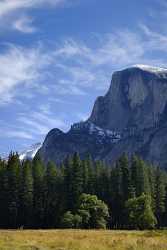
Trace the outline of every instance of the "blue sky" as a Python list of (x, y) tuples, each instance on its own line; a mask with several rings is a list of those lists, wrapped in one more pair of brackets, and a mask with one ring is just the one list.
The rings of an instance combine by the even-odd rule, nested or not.
[(112, 72), (136, 64), (143, 64), (156, 65), (165, 67), (167, 63), (167, 29), (166, 25), (167, 19), (167, 0), (130, 0), (126, 1), (118, 0), (0, 0), (0, 154), (5, 154), (12, 150), (21, 150), (34, 143), (42, 141), (49, 130), (56, 126), (66, 132), (72, 123), (87, 119), (91, 111), (96, 97), (105, 94), (110, 84)]

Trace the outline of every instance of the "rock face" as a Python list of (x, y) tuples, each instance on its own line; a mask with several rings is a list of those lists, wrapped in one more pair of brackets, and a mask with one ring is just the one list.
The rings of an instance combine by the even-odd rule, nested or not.
[(68, 133), (64, 133), (59, 130), (55, 129), (49, 132), (39, 153), (46, 163), (50, 160), (59, 163), (68, 155), (73, 154), (76, 150), (83, 157), (90, 153), (94, 159), (102, 159), (108, 162), (113, 163), (124, 151), (131, 155), (136, 153), (152, 163), (157, 164), (163, 167), (167, 167), (167, 69), (157, 68), (141, 65), (136, 66), (120, 71), (114, 72), (109, 90), (105, 96), (98, 97), (96, 101), (90, 118), (85, 122), (73, 125)]
[(105, 97), (99, 97), (96, 101), (94, 106), (93, 111), (89, 120), (99, 126), (103, 128), (114, 130), (124, 131), (124, 129), (129, 129), (133, 127), (140, 130), (146, 128), (154, 127), (163, 111), (166, 104), (167, 98), (167, 70), (158, 72), (145, 69), (141, 67), (134, 67), (121, 71), (115, 72), (113, 75), (111, 85), (109, 90)]
[(108, 150), (112, 147), (113, 144), (120, 140), (120, 136), (118, 133), (108, 130), (104, 130), (96, 126), (92, 122), (86, 121), (88, 122), (84, 122), (78, 123), (73, 125), (68, 133), (63, 133), (62, 131), (55, 129), (51, 130), (46, 137), (45, 141), (44, 141), (43, 145), (39, 151), (39, 153), (46, 164), (49, 160), (55, 162), (59, 164), (69, 155), (71, 155), (75, 152), (79, 152), (79, 153), (82, 158), (90, 154), (95, 159), (102, 159), (106, 155)]

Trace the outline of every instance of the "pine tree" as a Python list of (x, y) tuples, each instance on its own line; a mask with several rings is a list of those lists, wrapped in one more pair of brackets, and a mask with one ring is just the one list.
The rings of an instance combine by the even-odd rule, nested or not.
[(73, 206), (73, 202), (72, 185), (72, 177), (73, 179), (72, 173), (73, 175), (72, 168), (72, 161), (71, 157), (67, 157), (64, 163), (64, 167), (62, 169), (64, 180), (63, 190), (64, 192), (63, 196), (64, 200), (64, 210), (71, 210)]
[(112, 221), (111, 226), (115, 228), (120, 228), (122, 225), (123, 207), (122, 192), (122, 172), (118, 162), (117, 161), (116, 166), (111, 172), (111, 176), (110, 178), (111, 182), (110, 187), (111, 188), (110, 197), (111, 197), (110, 206), (112, 213)]
[(89, 191), (88, 185), (89, 183), (89, 168), (87, 160), (84, 160), (81, 162), (83, 174), (83, 191), (84, 193), (88, 193)]
[(87, 186), (88, 184), (87, 188), (88, 192), (86, 192), (90, 194), (94, 194), (96, 193), (95, 189), (96, 189), (95, 185), (96, 187), (96, 183), (95, 174), (96, 176), (95, 171), (95, 169), (92, 159), (90, 155), (89, 154), (86, 158), (86, 160), (85, 160), (87, 165), (88, 171), (88, 181)]
[(109, 194), (110, 188), (110, 168), (106, 166), (103, 162), (99, 161), (98, 161), (96, 162), (95, 163), (95, 184), (95, 194), (101, 199), (105, 202), (109, 202), (110, 198), (108, 194)]
[(44, 168), (43, 163), (42, 163), (40, 158), (36, 157), (33, 161), (33, 166), (32, 171), (33, 169), (33, 188), (34, 192), (33, 199), (33, 212), (34, 210), (33, 217), (34, 226), (35, 228), (39, 228), (43, 227), (44, 215)]
[(11, 228), (16, 228), (18, 225), (18, 218), (19, 200), (19, 190), (20, 164), (19, 158), (18, 154), (15, 154), (11, 153), (8, 160), (7, 169), (8, 187), (8, 223)]
[(165, 210), (165, 185), (163, 180), (163, 176), (161, 171), (160, 168), (157, 168), (156, 172), (155, 181), (155, 214), (157, 218), (158, 222), (158, 226), (159, 226), (163, 223), (162, 219), (163, 221), (163, 217)]
[(151, 205), (154, 212), (155, 212), (155, 168), (151, 165), (149, 166), (148, 167), (148, 171), (149, 185), (150, 189), (151, 201)]
[(72, 210), (76, 210), (75, 209), (78, 203), (80, 195), (82, 194), (83, 190), (83, 173), (82, 166), (79, 155), (76, 153), (75, 153), (72, 159), (72, 190), (72, 198), (73, 202), (72, 206)]
[(167, 185), (165, 182), (165, 208), (164, 221), (165, 221), (164, 225), (166, 228), (167, 224)]
[(26, 228), (32, 227), (33, 223), (33, 181), (32, 170), (32, 166), (30, 161), (26, 160), (27, 161), (23, 162), (22, 169), (21, 181), (20, 194), (20, 198), (21, 202), (20, 207), (20, 214), (19, 212), (20, 218), (20, 224), (25, 227), (28, 227)]
[(122, 175), (122, 177), (121, 184), (123, 200), (124, 202), (130, 198), (131, 198), (132, 194), (131, 176), (129, 165), (129, 161), (127, 155), (125, 154), (123, 154), (121, 158), (120, 156), (119, 163), (121, 169)]
[(8, 182), (7, 163), (6, 162), (1, 160), (0, 165), (0, 227), (2, 228), (6, 228), (10, 227), (8, 225), (8, 197), (9, 193)]
[(53, 228), (56, 227), (57, 220), (58, 214), (58, 189), (59, 191), (57, 184), (57, 170), (55, 165), (51, 162), (49, 162), (47, 166), (45, 177), (45, 227), (49, 228)]
[(131, 170), (131, 174), (132, 184), (134, 188), (136, 196), (138, 197), (139, 196), (143, 193), (148, 194), (150, 195), (151, 191), (150, 192), (149, 181), (148, 174), (148, 170), (143, 160), (136, 156), (134, 156), (132, 157)]

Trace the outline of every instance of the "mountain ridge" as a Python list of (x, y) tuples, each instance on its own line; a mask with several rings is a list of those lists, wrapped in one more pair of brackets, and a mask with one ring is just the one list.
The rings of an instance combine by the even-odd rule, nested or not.
[[(135, 152), (151, 163), (165, 167), (167, 163), (166, 151), (167, 139), (166, 133), (167, 109), (167, 69), (163, 68), (155, 67), (144, 65), (136, 65), (113, 73), (111, 84), (105, 96), (101, 96), (96, 99), (92, 112), (87, 121), (80, 123), (74, 124), (66, 134), (57, 129), (52, 131), (47, 135), (43, 145), (38, 152), (45, 162), (52, 161), (59, 163), (63, 161), (67, 155), (71, 155), (76, 151), (83, 157), (90, 152), (94, 160), (103, 160), (112, 163), (125, 151), (130, 157)], [(99, 141), (99, 131), (106, 135), (103, 140)], [(108, 135), (118, 136), (115, 141)], [(94, 131), (91, 135), (90, 131), (91, 126)]]

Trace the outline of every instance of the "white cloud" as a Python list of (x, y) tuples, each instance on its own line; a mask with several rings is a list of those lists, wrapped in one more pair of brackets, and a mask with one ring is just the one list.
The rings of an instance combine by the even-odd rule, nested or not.
[(34, 139), (34, 138), (31, 133), (29, 133), (25, 131), (18, 131), (18, 129), (16, 130), (12, 130), (9, 128), (10, 129), (6, 129), (2, 131), (3, 130), (0, 130), (1, 132), (1, 137), (8, 138), (12, 138), (27, 139)]
[(18, 19), (13, 22), (13, 28), (21, 32), (26, 33), (32, 33), (36, 32), (37, 29), (33, 26), (33, 19), (29, 17), (24, 15), (25, 16), (22, 16)]
[(38, 107), (37, 107), (35, 111), (33, 111), (25, 113), (21, 113), (17, 115), (15, 123), (13, 124), (6, 122), (2, 122), (0, 130), (1, 138), (8, 138), (10, 139), (15, 138), (20, 139), (33, 140), (38, 137), (43, 139), (44, 136), (53, 128), (57, 127), (63, 130), (67, 130), (67, 124), (61, 119), (57, 118), (53, 118), (54, 114), (51, 112), (50, 107), (48, 104), (44, 104)]
[(66, 59), (74, 57), (75, 59), (77, 56), (77, 61), (82, 65), (84, 61), (88, 61), (91, 65), (96, 66), (102, 66), (102, 65), (118, 63), (121, 61), (121, 63), (130, 63), (138, 58), (143, 55), (144, 51), (143, 44), (142, 46), (142, 41), (139, 36), (135, 33), (128, 31), (124, 30), (122, 31), (118, 31), (114, 33), (108, 34), (103, 34), (103, 36), (96, 36), (94, 43), (95, 47), (91, 48), (82, 43), (78, 43), (70, 39), (70, 40), (65, 41), (63, 47), (56, 51), (55, 55), (59, 57), (66, 57)]
[(31, 8), (36, 8), (44, 5), (48, 6), (50, 5), (56, 7), (61, 4), (65, 3), (67, 1), (63, 0), (2, 0), (0, 3), (0, 16), (8, 15), (16, 11), (25, 10)]
[(33, 24), (32, 26), (32, 21), (33, 21), (32, 17), (28, 16), (28, 11), (34, 8), (47, 8), (51, 7), (56, 8), (72, 2), (75, 0), (1, 0), (0, 3), (0, 26), (1, 28), (10, 29), (12, 28), (20, 32), (27, 33), (31, 33), (36, 31), (37, 30)]
[[(103, 34), (103, 36), (98, 36), (91, 42), (94, 44), (93, 48), (82, 42), (68, 39), (57, 47), (53, 45), (48, 47), (39, 45), (33, 48), (26, 49), (22, 47), (8, 46), (4, 52), (0, 54), (0, 91), (1, 97), (0, 104), (8, 103), (14, 100), (16, 96), (26, 96), (31, 98), (36, 97), (37, 94), (50, 96), (48, 95), (55, 93), (55, 98), (58, 98), (63, 95), (78, 95), (83, 96), (89, 93), (92, 88), (97, 91), (104, 91), (109, 84), (109, 80), (113, 71), (133, 64), (138, 64), (140, 63), (164, 66), (166, 62), (163, 57), (155, 58), (149, 56), (154, 51), (167, 52), (167, 36), (151, 30), (147, 25), (140, 24), (140, 33), (131, 32), (126, 30), (124, 31), (119, 31), (109, 34)], [(22, 90), (20, 93), (17, 91), (18, 87)]]
[(146, 43), (145, 44), (145, 50), (149, 50), (156, 51), (154, 50), (162, 51), (166, 52), (167, 50), (167, 35), (165, 34), (159, 33), (152, 30), (146, 25), (144, 24), (140, 24), (140, 27), (143, 32), (148, 39)]
[[(64, 65), (64, 69), (69, 72), (73, 75), (73, 80), (77, 79), (84, 80), (84, 75), (88, 75), (89, 82), (93, 81), (94, 76), (93, 69), (96, 69), (96, 76), (99, 69), (107, 68), (116, 69), (141, 62), (155, 64), (156, 62), (159, 63), (164, 64), (164, 59), (157, 56), (155, 61), (150, 55), (153, 51), (166, 52), (167, 50), (167, 34), (162, 34), (152, 30), (147, 26), (141, 23), (137, 32), (133, 32), (128, 30), (123, 30), (114, 32), (109, 34), (97, 35), (94, 41), (92, 41), (93, 45), (93, 48), (89, 47), (81, 42), (77, 42), (71, 39), (65, 41), (62, 47), (55, 52), (55, 56), (65, 61), (72, 61), (75, 65), (77, 61), (77, 66), (73, 67), (68, 64), (66, 68)], [(84, 73), (87, 71), (87, 74)]]
[[(53, 113), (49, 111), (50, 112), (46, 112), (44, 109), (44, 112), (40, 111), (40, 112), (35, 111), (30, 113), (29, 115), (25, 114), (20, 115), (17, 120), (20, 124), (20, 129), (24, 123), (24, 125), (25, 126), (26, 124), (27, 133), (29, 133), (33, 135), (46, 135), (50, 129), (57, 127), (63, 129), (67, 129), (67, 124), (62, 120), (58, 118), (53, 118)], [(41, 106), (40, 109), (41, 111)]]
[[(12, 46), (10, 45), (4, 52), (0, 54), (0, 96), (1, 94), (0, 104), (5, 103), (11, 102), (15, 96), (16, 92), (15, 92), (18, 86), (31, 87), (35, 86), (36, 82), (40, 82), (41, 76), (40, 71), (50, 63), (48, 55), (42, 53), (39, 48), (25, 49), (21, 47)], [(23, 93), (23, 95), (26, 94), (27, 93)], [(29, 94), (28, 91), (27, 94)]]

